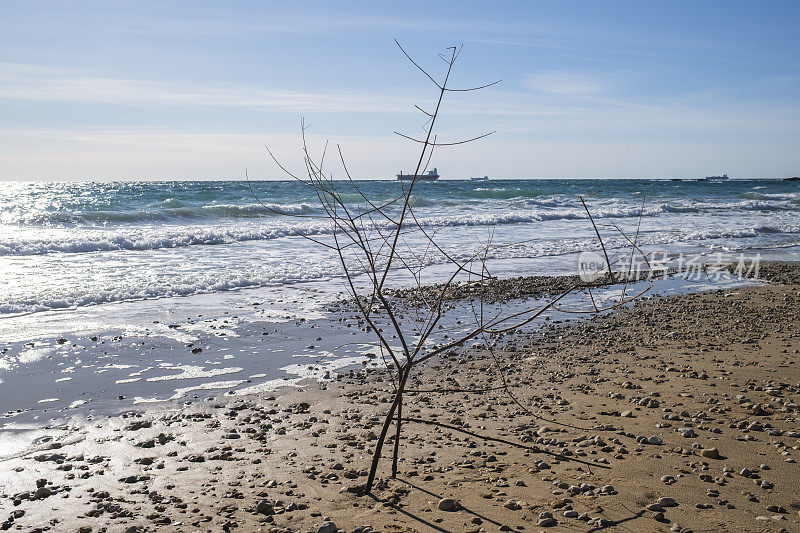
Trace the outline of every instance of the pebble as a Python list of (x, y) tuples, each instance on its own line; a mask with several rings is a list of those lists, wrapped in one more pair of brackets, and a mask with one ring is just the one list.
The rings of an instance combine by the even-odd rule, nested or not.
[(518, 510), (522, 508), (522, 506), (517, 501), (509, 499), (504, 505), (505, 508), (512, 510)]
[(457, 501), (453, 499), (449, 498), (444, 498), (439, 501), (438, 505), (438, 509), (442, 511), (446, 511), (451, 512), (457, 510), (459, 506)]
[(702, 449), (701, 454), (702, 456), (707, 458), (714, 459), (720, 459), (720, 454), (718, 449), (714, 447), (710, 448)]
[(538, 522), (538, 526), (541, 527), (551, 527), (556, 525), (557, 523), (555, 519), (551, 517), (547, 517), (547, 518), (540, 519)]
[(263, 500), (257, 504), (255, 509), (256, 513), (260, 514), (269, 515), (273, 513), (273, 506), (271, 502)]
[(676, 501), (674, 499), (670, 497), (662, 497), (658, 499), (657, 503), (663, 507), (675, 507), (678, 505)]
[(333, 522), (327, 521), (322, 523), (322, 524), (317, 531), (317, 533), (338, 533), (338, 528)]

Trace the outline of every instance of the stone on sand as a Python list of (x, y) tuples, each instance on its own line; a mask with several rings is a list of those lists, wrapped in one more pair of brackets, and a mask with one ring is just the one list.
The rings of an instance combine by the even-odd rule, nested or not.
[(721, 457), (718, 449), (714, 447), (710, 448), (702, 449), (701, 454), (702, 456), (708, 458), (714, 459), (718, 459)]
[(439, 501), (438, 505), (438, 509), (442, 511), (452, 512), (458, 510), (459, 506), (458, 502), (456, 500), (449, 498), (444, 498)]
[(333, 522), (327, 521), (322, 523), (322, 524), (317, 531), (317, 533), (338, 533), (338, 528)]

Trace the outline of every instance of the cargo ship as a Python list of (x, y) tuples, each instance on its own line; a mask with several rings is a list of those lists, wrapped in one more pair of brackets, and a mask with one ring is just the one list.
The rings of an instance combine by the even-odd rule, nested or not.
[[(424, 174), (420, 174), (417, 178), (418, 181), (435, 181), (439, 179), (439, 177), (436, 167), (432, 170)], [(397, 180), (404, 181), (412, 181), (416, 178), (414, 174), (403, 174), (402, 172), (396, 175)]]

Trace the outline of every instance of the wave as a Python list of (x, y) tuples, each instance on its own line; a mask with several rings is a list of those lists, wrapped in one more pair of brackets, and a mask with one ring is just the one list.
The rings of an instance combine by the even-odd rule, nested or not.
[(142, 300), (189, 296), (244, 289), (285, 285), (304, 281), (324, 279), (326, 273), (312, 270), (300, 270), (294, 274), (273, 276), (256, 274), (244, 274), (233, 277), (197, 280), (194, 276), (182, 282), (178, 280), (173, 284), (143, 283), (138, 286), (119, 287), (112, 290), (92, 290), (92, 287), (76, 289), (71, 293), (62, 294), (52, 293), (4, 302), (0, 302), (0, 315), (15, 315), (52, 310), (72, 309), (94, 305)]
[[(59, 253), (83, 253), (121, 251), (143, 251), (203, 245), (225, 245), (253, 241), (267, 241), (286, 237), (328, 235), (332, 232), (332, 225), (326, 219), (310, 219), (276, 216), (262, 222), (236, 222), (183, 225), (140, 225), (82, 228), (78, 230), (58, 229), (45, 232), (30, 229), (0, 234), (0, 256), (26, 256)], [(417, 211), (417, 219), (423, 227), (486, 226), (522, 224), (540, 222), (582, 220), (588, 218), (582, 207), (499, 210), (477, 210), (464, 206), (461, 214), (448, 209), (445, 214), (422, 216)], [(642, 213), (639, 206), (617, 204), (589, 208), (596, 219), (633, 218), (640, 216), (654, 217), (667, 213), (693, 213), (706, 211), (707, 207), (670, 203), (646, 206)], [(217, 212), (231, 212), (264, 210), (263, 206), (252, 204), (242, 206), (225, 204), (202, 207)], [(310, 204), (274, 205), (288, 214), (311, 215), (314, 209)], [(786, 210), (773, 206), (762, 206), (760, 200), (736, 203), (738, 209), (758, 211), (779, 211)], [(764, 226), (756, 231), (760, 233), (797, 232), (797, 228)]]
[[(38, 232), (26, 232), (15, 239), (0, 239), (0, 256), (18, 256), (41, 255), (56, 253), (81, 253), (123, 251), (141, 251), (202, 245), (221, 245), (252, 241), (266, 241), (287, 237), (328, 235), (332, 233), (333, 227), (328, 221), (322, 220), (307, 222), (294, 219), (280, 223), (248, 224), (173, 226), (137, 226), (118, 228), (101, 228), (83, 229), (79, 232), (61, 230), (47, 237), (41, 237)], [(507, 213), (485, 212), (436, 216), (417, 216), (418, 222), (424, 227), (442, 227), (507, 225), (548, 221), (587, 219), (585, 212), (576, 209), (544, 212), (516, 211)], [(637, 210), (602, 209), (597, 212), (599, 217), (624, 217), (638, 214)], [(392, 229), (388, 222), (383, 229)]]
[(184, 220), (204, 220), (271, 217), (277, 215), (309, 215), (321, 213), (321, 209), (307, 203), (285, 204), (276, 203), (218, 204), (187, 206), (165, 200), (165, 203), (172, 203), (176, 207), (136, 210), (103, 210), (68, 212), (58, 211), (54, 212), (46, 211), (20, 213), (8, 212), (0, 213), (0, 219), (4, 224), (37, 225), (48, 227), (97, 226), (179, 221)]
[[(63, 282), (45, 286), (37, 282), (14, 286), (15, 280), (24, 279), (11, 273), (12, 290), (0, 303), (0, 316), (57, 309), (70, 309), (114, 302), (187, 296), (269, 286), (278, 287), (305, 281), (329, 279), (341, 275), (340, 268), (333, 255), (315, 247), (298, 247), (294, 242), (284, 241), (266, 254), (259, 248), (249, 247), (240, 249), (221, 247), (211, 254), (204, 250), (188, 248), (176, 256), (167, 258), (162, 254), (140, 254), (126, 256), (122, 261), (115, 257), (78, 256), (70, 259), (58, 257), (30, 259), (27, 263), (30, 280), (41, 280), (57, 268)], [(719, 227), (703, 230), (676, 227), (663, 229), (649, 228), (639, 234), (639, 244), (650, 251), (701, 246), (711, 248), (722, 245), (727, 249), (787, 248), (797, 245), (800, 224), (791, 223), (736, 228)], [(517, 231), (502, 233), (508, 240), (499, 239), (488, 252), (487, 260), (515, 260), (564, 256), (598, 248), (598, 244), (590, 229), (583, 236), (547, 237), (538, 238), (537, 226), (528, 226)], [(466, 260), (472, 255), (472, 240), (448, 243), (456, 260)], [(629, 243), (617, 233), (605, 232), (604, 242), (609, 251), (629, 250)], [(426, 264), (439, 264), (442, 259), (434, 254), (425, 257)], [(95, 270), (94, 275), (84, 276), (86, 270)], [(456, 224), (455, 220), (437, 221)]]
[(800, 225), (790, 225), (785, 226), (763, 225), (754, 227), (722, 230), (718, 229), (689, 231), (684, 234), (684, 237), (689, 240), (737, 239), (744, 238), (754, 238), (761, 235), (778, 234), (795, 234), (800, 233)]
[(748, 192), (742, 195), (744, 198), (754, 200), (782, 200), (796, 203), (800, 203), (800, 194), (796, 193), (770, 193)]
[[(114, 273), (96, 280), (91, 278), (79, 281), (79, 276), (66, 276), (77, 281), (47, 288), (31, 286), (29, 290), (21, 290), (0, 302), (0, 316), (60, 309), (68, 309), (117, 302), (187, 296), (270, 286), (277, 287), (307, 281), (330, 279), (342, 274), (334, 257), (308, 249), (299, 251), (289, 243), (285, 243), (266, 262), (264, 255), (257, 249), (221, 251), (219, 260), (196, 264), (191, 258), (204, 257), (202, 250), (177, 258), (163, 273), (159, 270), (163, 260), (157, 255), (144, 255), (128, 259), (121, 268), (116, 260), (85, 258), (70, 269), (76, 273), (82, 270), (80, 264), (93, 264), (101, 272), (105, 269), (114, 269)], [(639, 244), (649, 250), (664, 250), (674, 246), (706, 246), (712, 248), (722, 243), (727, 250), (741, 250), (795, 247), (799, 242), (796, 236), (800, 231), (800, 225), (785, 226), (764, 225), (735, 229), (720, 228), (701, 231), (690, 231), (674, 228), (670, 230), (650, 230), (639, 235)], [(487, 255), (488, 260), (514, 260), (564, 256), (600, 248), (594, 236), (588, 235), (581, 237), (535, 239), (524, 242), (497, 242)], [(629, 243), (617, 234), (608, 233), (603, 240), (609, 251), (629, 250)], [(452, 257), (465, 261), (472, 253), (468, 246), (453, 245)], [(758, 238), (764, 234), (784, 234), (793, 233), (795, 237), (781, 237), (777, 243)], [(441, 263), (442, 258), (432, 254), (424, 260), (429, 265)], [(50, 265), (41, 265), (38, 270), (46, 272)], [(175, 269), (177, 263), (187, 264), (186, 268)], [(51, 260), (60, 263), (59, 257)], [(232, 270), (228, 265), (237, 265)]]
[[(279, 216), (304, 216), (325, 215), (314, 199), (285, 191), (268, 195), (271, 199), (263, 204), (236, 195), (224, 196), (198, 192), (198, 196), (168, 197), (166, 191), (151, 192), (147, 198), (103, 198), (103, 205), (95, 205), (88, 195), (62, 200), (57, 196), (44, 199), (25, 197), (0, 205), (0, 225), (51, 228), (67, 227), (90, 228), (154, 224), (207, 223), (253, 219), (269, 220)], [(509, 186), (469, 188), (462, 186), (444, 187), (415, 194), (411, 202), (423, 215), (433, 212), (473, 210), (509, 213), (529, 209), (533, 210), (532, 220), (547, 219), (550, 210), (583, 212), (577, 191), (573, 192), (550, 191), (545, 195), (543, 186)], [(645, 215), (735, 211), (772, 212), (800, 210), (800, 193), (749, 191), (721, 198), (704, 195), (672, 197), (653, 193), (645, 208)], [(638, 215), (638, 200), (625, 193), (625, 199), (604, 195), (590, 195), (590, 208), (600, 216), (619, 217)], [(394, 198), (395, 191), (384, 185), (378, 192), (367, 190), (366, 194), (378, 205)], [(363, 197), (355, 193), (344, 192), (339, 195), (342, 202), (356, 210), (364, 205)], [(278, 198), (294, 198), (282, 203)], [(571, 213), (564, 218), (575, 218)], [(390, 210), (399, 208), (397, 203)]]
[(307, 215), (321, 212), (320, 208), (306, 203), (292, 204), (260, 203), (242, 205), (234, 204), (203, 205), (202, 208), (206, 213), (212, 213), (220, 217), (243, 216), (262, 216), (271, 214), (284, 215)]
[(119, 251), (142, 251), (202, 245), (217, 245), (251, 241), (268, 240), (295, 235), (312, 235), (329, 232), (328, 228), (307, 226), (302, 228), (273, 227), (267, 225), (255, 228), (202, 226), (184, 226), (141, 228), (127, 228), (120, 230), (87, 230), (76, 234), (70, 233), (50, 239), (36, 239), (0, 242), (0, 256), (13, 256), (42, 255), (54, 253), (81, 253)]

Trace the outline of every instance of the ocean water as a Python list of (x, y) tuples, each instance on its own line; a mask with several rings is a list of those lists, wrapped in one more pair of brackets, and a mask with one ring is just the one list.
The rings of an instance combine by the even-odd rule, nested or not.
[[(331, 224), (322, 218), (314, 192), (299, 182), (182, 181), (172, 182), (0, 183), (0, 317), (145, 299), (173, 298), (258, 287), (287, 287), (309, 281), (341, 281), (341, 269), (335, 257), (325, 249), (302, 238), (302, 234), (330, 240)], [(576, 272), (578, 252), (597, 248), (596, 238), (579, 199), (583, 195), (610, 245), (623, 245), (622, 237), (608, 226), (611, 221), (631, 234), (635, 233), (644, 199), (639, 241), (647, 251), (663, 251), (670, 254), (759, 253), (765, 258), (796, 259), (800, 250), (800, 182), (752, 179), (722, 182), (626, 180), (537, 180), (443, 181), (416, 184), (414, 203), (417, 218), (455, 257), (466, 258), (491, 235), (493, 246), (488, 255), (489, 264), (500, 275), (549, 274)], [(358, 185), (373, 202), (387, 201), (401, 192), (401, 183), (389, 181), (364, 181)], [(357, 210), (359, 197), (343, 183), (343, 200)], [(420, 243), (409, 236), (410, 247)]]

